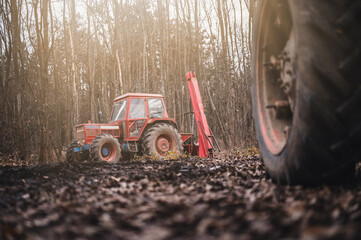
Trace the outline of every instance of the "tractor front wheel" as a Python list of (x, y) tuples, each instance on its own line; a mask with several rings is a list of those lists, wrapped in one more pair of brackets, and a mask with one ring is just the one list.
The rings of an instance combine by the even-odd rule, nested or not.
[(121, 156), (121, 149), (118, 140), (111, 135), (107, 134), (101, 134), (94, 139), (91, 145), (90, 152), (91, 159), (94, 161), (105, 161), (111, 163), (117, 162), (120, 160)]
[(76, 140), (74, 140), (69, 146), (66, 153), (66, 162), (72, 162), (76, 161), (78, 162), (82, 160), (81, 155), (77, 154), (74, 153), (74, 148), (76, 148), (81, 147), (80, 143)]
[(175, 127), (169, 124), (164, 123), (160, 123), (153, 126), (148, 129), (145, 133), (142, 139), (142, 148), (144, 153), (149, 156), (153, 156), (158, 159), (162, 160), (165, 159), (173, 159), (178, 158), (183, 151), (181, 136), (178, 131)]

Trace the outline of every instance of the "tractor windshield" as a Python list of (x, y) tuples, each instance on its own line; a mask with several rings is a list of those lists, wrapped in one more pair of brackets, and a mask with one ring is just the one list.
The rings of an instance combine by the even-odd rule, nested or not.
[(123, 100), (123, 101), (118, 102), (114, 104), (111, 120), (111, 122), (117, 121), (123, 119), (125, 119), (125, 115), (126, 111), (127, 100)]

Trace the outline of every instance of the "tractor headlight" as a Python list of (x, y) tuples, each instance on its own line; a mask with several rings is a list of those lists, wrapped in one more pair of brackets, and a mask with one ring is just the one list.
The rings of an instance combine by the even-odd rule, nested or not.
[(138, 137), (140, 134), (143, 127), (145, 123), (145, 120), (138, 120), (134, 122), (133, 122), (129, 128), (129, 136), (132, 137)]

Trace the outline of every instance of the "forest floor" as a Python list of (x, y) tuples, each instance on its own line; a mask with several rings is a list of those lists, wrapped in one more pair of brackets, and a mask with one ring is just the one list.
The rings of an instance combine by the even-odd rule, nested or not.
[(62, 163), (42, 166), (24, 167), (4, 166), (0, 168), (0, 239), (361, 239), (361, 173), (357, 177), (355, 182), (333, 186), (304, 187), (298, 186), (278, 186), (267, 178), (261, 161), (255, 157), (243, 157), (229, 156), (211, 160), (199, 158), (164, 161), (151, 161), (139, 160), (117, 164), (90, 162), (71, 164)]

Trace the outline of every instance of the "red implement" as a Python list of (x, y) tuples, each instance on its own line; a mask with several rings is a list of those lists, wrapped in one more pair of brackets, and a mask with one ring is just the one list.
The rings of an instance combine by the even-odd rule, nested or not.
[(213, 137), (211, 134), (204, 111), (204, 108), (195, 73), (189, 72), (186, 76), (188, 88), (190, 93), (191, 100), (194, 112), (198, 130), (199, 136), (199, 157), (213, 157), (213, 145), (211, 137)]

